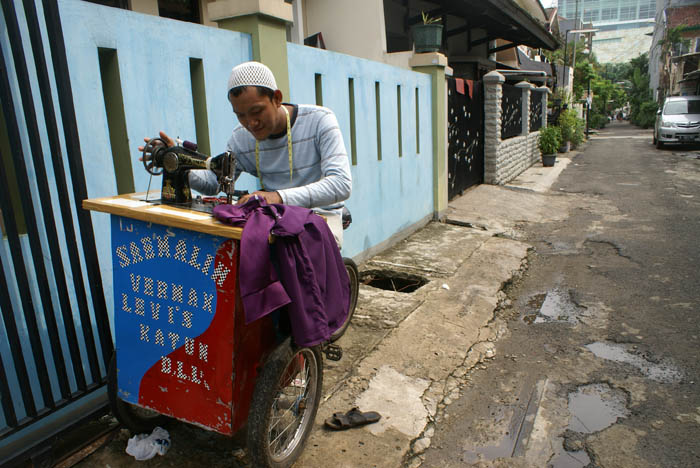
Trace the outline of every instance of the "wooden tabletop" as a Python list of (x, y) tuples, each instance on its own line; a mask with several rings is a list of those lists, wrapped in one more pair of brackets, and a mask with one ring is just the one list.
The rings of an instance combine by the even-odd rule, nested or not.
[[(228, 238), (241, 239), (242, 228), (235, 227), (223, 224), (209, 214), (177, 207), (152, 203), (144, 201), (146, 193), (125, 194), (117, 196), (83, 200), (82, 205), (84, 209), (108, 213), (153, 223), (190, 230)], [(160, 192), (151, 192), (151, 197), (157, 198)]]

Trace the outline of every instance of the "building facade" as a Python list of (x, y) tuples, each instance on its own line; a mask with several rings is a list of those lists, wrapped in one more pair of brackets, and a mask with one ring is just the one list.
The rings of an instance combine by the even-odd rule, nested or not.
[(656, 12), (656, 0), (558, 0), (559, 15), (568, 19), (579, 19), (586, 23), (591, 23), (597, 31), (593, 39), (593, 51), (600, 63), (622, 63), (649, 51)]

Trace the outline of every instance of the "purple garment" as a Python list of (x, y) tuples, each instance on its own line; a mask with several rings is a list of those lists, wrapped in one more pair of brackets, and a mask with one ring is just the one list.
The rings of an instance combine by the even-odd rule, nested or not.
[[(349, 305), (349, 282), (346, 270), (336, 242), (325, 220), (307, 208), (280, 204), (267, 204), (264, 200), (253, 198), (243, 205), (217, 205), (212, 212), (216, 218), (225, 223), (243, 227), (239, 272), (239, 285), (247, 324), (272, 312), (282, 306), (287, 305), (294, 341), (301, 346), (312, 346), (327, 340), (346, 321)], [(279, 267), (279, 278), (271, 260), (271, 249), (274, 253)], [(268, 234), (274, 234), (276, 238), (272, 245), (268, 244)]]

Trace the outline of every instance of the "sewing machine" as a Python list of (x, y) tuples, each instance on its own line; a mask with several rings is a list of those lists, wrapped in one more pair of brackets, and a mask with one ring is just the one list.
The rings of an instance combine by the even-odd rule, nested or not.
[[(220, 203), (232, 203), (234, 197), (247, 193), (235, 191), (234, 184), (235, 155), (229, 151), (212, 157), (198, 152), (194, 143), (186, 142), (182, 145), (168, 147), (165, 141), (159, 138), (155, 138), (148, 141), (144, 147), (142, 161), (146, 170), (152, 175), (163, 175), (160, 203), (177, 206), (199, 211), (211, 213), (213, 206)], [(198, 197), (193, 199), (189, 184), (189, 171), (194, 169), (208, 169), (216, 174), (219, 184), (219, 192), (226, 192), (226, 198), (210, 197)]]

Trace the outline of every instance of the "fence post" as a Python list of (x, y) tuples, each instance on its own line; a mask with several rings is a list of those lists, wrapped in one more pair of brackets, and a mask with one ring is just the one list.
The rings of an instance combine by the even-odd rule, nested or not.
[(432, 75), (432, 91), (431, 95), (432, 107), (433, 155), (433, 183), (434, 217), (438, 219), (442, 218), (448, 206), (447, 142), (447, 106), (446, 101), (447, 90), (445, 72), (447, 65), (447, 59), (443, 54), (436, 52), (414, 54), (409, 63), (415, 71), (426, 73)]
[(293, 14), (292, 5), (282, 0), (269, 0), (264, 2), (257, 0), (217, 0), (207, 4), (210, 19), (217, 23), (219, 28), (251, 34), (253, 59), (262, 62), (273, 71), (278, 88), (282, 91), (285, 99), (289, 99), (290, 93), (287, 52), (286, 29), (287, 24), (293, 22)]
[(497, 170), (498, 150), (501, 143), (501, 115), (502, 85), (505, 81), (505, 76), (495, 71), (486, 74), (483, 79), (485, 89), (484, 108), (484, 177), (485, 183), (493, 184), (497, 183), (496, 178)]
[(548, 113), (547, 112), (548, 96), (552, 91), (546, 86), (543, 85), (539, 87), (538, 86), (537, 91), (541, 93), (542, 105), (542, 118), (541, 127), (547, 127), (547, 117)]
[(516, 84), (515, 86), (521, 89), (522, 93), (521, 103), (522, 121), (522, 126), (521, 135), (527, 136), (529, 134), (530, 124), (529, 120), (530, 116), (530, 90), (534, 87), (528, 82), (523, 81)]

